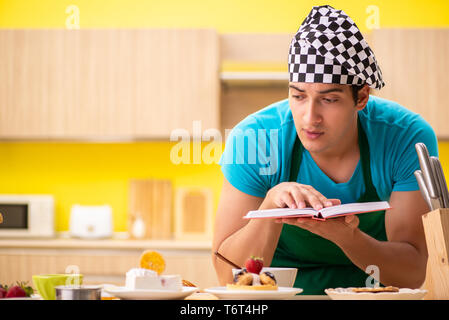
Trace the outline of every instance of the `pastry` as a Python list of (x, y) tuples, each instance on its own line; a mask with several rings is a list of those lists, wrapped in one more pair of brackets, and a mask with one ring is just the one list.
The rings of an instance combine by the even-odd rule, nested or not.
[(277, 290), (278, 288), (275, 276), (269, 272), (261, 272), (263, 265), (263, 260), (260, 258), (251, 257), (245, 264), (245, 268), (236, 273), (233, 280), (233, 283), (226, 286), (228, 290)]
[(378, 287), (374, 288), (370, 287), (352, 288), (352, 291), (358, 293), (367, 292), (371, 293), (388, 292), (399, 292), (399, 288), (391, 286), (386, 286), (388, 287)]

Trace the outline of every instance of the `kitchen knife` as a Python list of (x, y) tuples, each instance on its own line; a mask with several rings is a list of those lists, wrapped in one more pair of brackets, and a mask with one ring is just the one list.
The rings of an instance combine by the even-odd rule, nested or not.
[(424, 181), (431, 199), (436, 199), (439, 197), (438, 190), (435, 183), (437, 181), (435, 180), (432, 167), (429, 154), (427, 148), (424, 143), (418, 143), (414, 146), (418, 155), (419, 162), (421, 169)]
[(442, 200), (440, 181), (439, 183), (440, 178), (439, 177), (438, 166), (435, 162), (435, 159), (439, 160), (435, 157), (429, 157), (431, 169), (432, 171), (432, 176), (434, 187), (435, 185), (436, 192), (438, 196), (437, 198), (440, 203), (440, 207), (444, 207), (443, 198)]
[(432, 164), (435, 170), (438, 180), (439, 185), (440, 197), (442, 203), (442, 207), (445, 208), (449, 208), (449, 194), (447, 185), (441, 163), (437, 157), (431, 157)]
[(424, 143), (418, 143), (414, 146), (418, 155), (419, 162), (424, 182), (429, 195), (431, 211), (436, 209), (441, 208), (441, 204), (438, 191), (436, 184), (436, 178), (434, 175), (430, 158), (427, 148)]
[(422, 195), (424, 199), (427, 203), (429, 207), (430, 210), (433, 211), (432, 203), (426, 186), (423, 178), (422, 171), (420, 170), (416, 170), (414, 173), (415, 176), (417, 181)]

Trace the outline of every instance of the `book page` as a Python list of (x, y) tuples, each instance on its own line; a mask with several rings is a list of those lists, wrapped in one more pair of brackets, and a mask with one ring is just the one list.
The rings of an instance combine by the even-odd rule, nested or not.
[(317, 211), (312, 208), (295, 209), (289, 208), (278, 208), (274, 209), (258, 210), (250, 211), (243, 217), (247, 219), (256, 218), (274, 218), (278, 217), (299, 216), (313, 216), (317, 214)]
[(353, 203), (338, 205), (330, 207), (323, 208), (320, 212), (322, 217), (325, 218), (342, 214), (370, 212), (375, 211), (385, 210), (391, 208), (387, 201), (380, 201), (378, 202), (369, 202)]

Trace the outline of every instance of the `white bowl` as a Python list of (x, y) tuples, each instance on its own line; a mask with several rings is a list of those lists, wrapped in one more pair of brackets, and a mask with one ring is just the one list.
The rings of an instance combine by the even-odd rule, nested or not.
[[(268, 272), (272, 273), (275, 277), (277, 282), (278, 287), (293, 287), (297, 273), (298, 268), (293, 268), (273, 267), (264, 267), (261, 272)], [(235, 274), (239, 272), (242, 269), (232, 269), (233, 277), (235, 277)]]

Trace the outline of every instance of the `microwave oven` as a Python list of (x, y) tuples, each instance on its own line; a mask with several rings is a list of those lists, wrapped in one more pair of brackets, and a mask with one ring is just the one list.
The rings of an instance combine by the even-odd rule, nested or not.
[(24, 195), (0, 194), (0, 213), (2, 217), (2, 221), (0, 224), (0, 238), (21, 237), (54, 237), (55, 233), (54, 228), (54, 198), (50, 195)]

